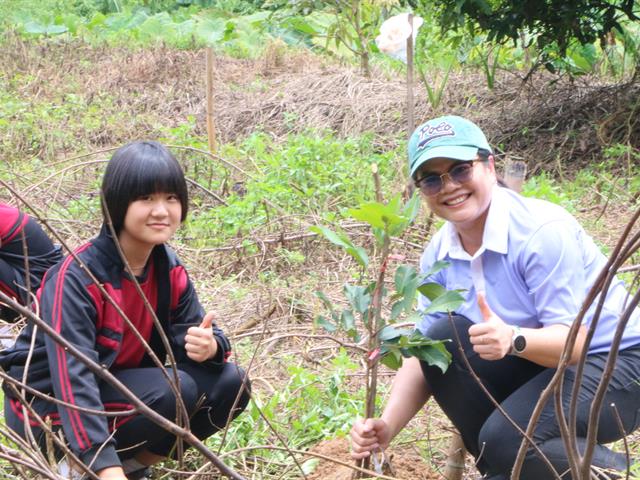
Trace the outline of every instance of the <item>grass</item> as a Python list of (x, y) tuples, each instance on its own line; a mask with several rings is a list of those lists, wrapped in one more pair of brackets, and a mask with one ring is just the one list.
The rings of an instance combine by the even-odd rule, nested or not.
[[(174, 244), (194, 275), (203, 304), (218, 310), (226, 332), (235, 332), (249, 318), (263, 319), (249, 336), (238, 335), (234, 347), (241, 364), (247, 365), (255, 349), (260, 348), (253, 372), (255, 400), (246, 413), (233, 423), (222, 451), (227, 452), (249, 445), (282, 445), (279, 435), (291, 448), (307, 448), (321, 440), (347, 434), (352, 420), (362, 412), (363, 393), (357, 363), (344, 351), (312, 340), (292, 339), (256, 343), (262, 328), (269, 340), (285, 333), (312, 332), (311, 320), (319, 308), (311, 293), (320, 286), (331, 294), (339, 291), (344, 280), (353, 275), (353, 266), (315, 240), (302, 238), (311, 223), (335, 224), (343, 219), (343, 210), (373, 197), (370, 165), (378, 164), (386, 197), (402, 189), (405, 148), (386, 148), (371, 133), (346, 139), (328, 131), (312, 131), (276, 138), (256, 125), (254, 132), (237, 141), (220, 144), (218, 153), (227, 163), (185, 150), (175, 149), (190, 178), (221, 197), (227, 205), (222, 205), (201, 189), (193, 188), (191, 217)], [(171, 111), (172, 105), (182, 104), (150, 79), (137, 86), (123, 73), (121, 80), (97, 89), (94, 84), (115, 74), (108, 66), (133, 58), (145, 60), (144, 54), (132, 47), (110, 64), (105, 59), (115, 47), (72, 43), (66, 57), (54, 49), (55, 39), (27, 41), (25, 57), (18, 48), (9, 52), (20, 58), (21, 66), (0, 70), (0, 177), (24, 191), (44, 177), (69, 167), (26, 195), (72, 243), (87, 239), (97, 231), (98, 211), (97, 188), (102, 167), (82, 162), (108, 158), (109, 151), (77, 159), (73, 157), (114, 147), (137, 136), (156, 138), (181, 147), (207, 149), (202, 117)], [(562, 180), (545, 173), (531, 177), (523, 193), (559, 203), (576, 215), (604, 248), (610, 248), (625, 219), (638, 204), (632, 193), (640, 191), (640, 173), (629, 149), (612, 146), (604, 163)], [(289, 456), (274, 449), (233, 454), (227, 458), (256, 478), (299, 478), (299, 472)], [(432, 406), (429, 419), (419, 418), (399, 441), (411, 441), (429, 429), (428, 423), (440, 413)], [(420, 231), (414, 246), (399, 243), (394, 247), (416, 264), (425, 235)], [(250, 43), (231, 47), (239, 39), (229, 38), (229, 49), (244, 53), (258, 38), (249, 36)], [(188, 89), (190, 81), (174, 63), (179, 88)], [(432, 455), (436, 439), (423, 440), (425, 458)], [(442, 444), (443, 424), (433, 424), (434, 437)], [(121, 38), (145, 46), (144, 35)], [(217, 452), (222, 437), (214, 436), (209, 443)], [(107, 17), (95, 21), (95, 33), (107, 23)], [(384, 377), (379, 398), (383, 399), (389, 382)], [(148, 16), (159, 29), (163, 17)], [(264, 319), (271, 306), (275, 312), (269, 323)], [(293, 126), (298, 119), (292, 114), (284, 119)], [(625, 166), (623, 174), (611, 167), (618, 163)], [(172, 24), (190, 20), (173, 16)], [(267, 88), (259, 80), (251, 88)], [(197, 467), (200, 459), (194, 458), (191, 466)], [(62, 78), (54, 76), (64, 66)], [(114, 22), (125, 17), (111, 16)]]

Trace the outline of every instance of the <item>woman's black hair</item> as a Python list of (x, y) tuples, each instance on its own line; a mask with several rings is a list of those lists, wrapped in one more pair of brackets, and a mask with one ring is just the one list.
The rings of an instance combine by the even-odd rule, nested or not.
[(480, 157), (480, 160), (485, 162), (489, 160), (489, 156), (491, 156), (492, 152), (486, 149), (480, 148), (478, 148), (477, 153), (478, 157)]
[[(485, 149), (479, 148), (477, 153), (479, 158), (481, 162), (486, 162), (488, 161), (490, 156), (493, 155), (490, 151)], [(504, 188), (511, 189), (508, 185), (504, 180), (503, 177), (496, 172), (496, 177), (498, 185)]]
[(102, 182), (103, 210), (103, 218), (107, 219), (104, 209), (106, 204), (116, 235), (122, 230), (129, 204), (143, 196), (159, 192), (166, 193), (172, 193), (178, 196), (182, 207), (181, 222), (186, 219), (188, 208), (188, 194), (186, 182), (182, 168), (170, 151), (160, 143), (153, 141), (135, 141), (119, 148), (113, 155), (108, 163)]

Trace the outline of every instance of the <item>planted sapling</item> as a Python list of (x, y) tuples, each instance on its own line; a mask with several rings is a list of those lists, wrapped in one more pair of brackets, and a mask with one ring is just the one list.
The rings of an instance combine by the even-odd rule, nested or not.
[[(365, 418), (375, 418), (375, 402), (377, 390), (377, 374), (379, 362), (396, 371), (402, 364), (402, 359), (414, 356), (445, 371), (450, 363), (450, 355), (443, 342), (430, 339), (411, 327), (424, 313), (443, 312), (452, 312), (464, 301), (459, 291), (448, 291), (438, 284), (426, 282), (427, 278), (448, 265), (444, 262), (438, 262), (427, 272), (419, 274), (413, 266), (401, 264), (396, 267), (393, 277), (394, 292), (390, 293), (385, 285), (385, 279), (390, 262), (399, 258), (391, 252), (392, 239), (401, 235), (415, 219), (421, 203), (417, 195), (404, 204), (399, 195), (387, 203), (383, 202), (378, 188), (377, 201), (364, 203), (348, 212), (351, 217), (368, 224), (376, 241), (373, 253), (376, 262), (370, 262), (370, 256), (364, 247), (356, 245), (345, 232), (332, 230), (322, 226), (315, 226), (311, 229), (348, 253), (360, 267), (352, 282), (345, 283), (343, 290), (348, 305), (340, 311), (322, 291), (317, 292), (329, 315), (317, 315), (315, 323), (329, 332), (339, 331), (345, 334), (355, 343), (366, 346), (366, 397)], [(418, 291), (432, 301), (425, 312), (417, 312), (413, 309)], [(375, 457), (376, 470), (383, 471)]]

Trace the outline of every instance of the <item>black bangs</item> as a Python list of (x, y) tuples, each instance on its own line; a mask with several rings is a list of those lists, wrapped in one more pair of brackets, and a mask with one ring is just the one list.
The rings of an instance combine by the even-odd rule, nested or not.
[(143, 196), (159, 192), (176, 194), (180, 200), (182, 208), (182, 222), (186, 218), (188, 207), (188, 198), (187, 187), (182, 168), (168, 149), (158, 142), (150, 141), (136, 141), (119, 148), (112, 157), (107, 166), (102, 184), (102, 193), (117, 235), (122, 229), (127, 210), (130, 203)]

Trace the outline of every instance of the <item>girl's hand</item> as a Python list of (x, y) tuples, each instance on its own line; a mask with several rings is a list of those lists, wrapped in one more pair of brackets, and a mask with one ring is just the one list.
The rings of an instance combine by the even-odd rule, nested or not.
[(212, 324), (215, 314), (212, 312), (207, 313), (198, 327), (190, 327), (185, 338), (185, 349), (189, 358), (197, 362), (202, 362), (215, 357), (218, 349), (218, 345), (213, 335)]
[(482, 358), (486, 360), (498, 360), (503, 358), (508, 354), (511, 349), (511, 344), (513, 333), (513, 328), (500, 319), (490, 308), (486, 301), (484, 294), (480, 293), (478, 296), (478, 303), (484, 322), (475, 324), (469, 328), (470, 342), (474, 345), (473, 349)]
[(358, 419), (353, 426), (350, 433), (351, 439), (351, 457), (355, 459), (361, 459), (370, 456), (371, 452), (377, 449), (385, 450), (391, 441), (391, 432), (386, 422), (381, 419), (374, 419), (370, 418), (365, 420)]

